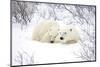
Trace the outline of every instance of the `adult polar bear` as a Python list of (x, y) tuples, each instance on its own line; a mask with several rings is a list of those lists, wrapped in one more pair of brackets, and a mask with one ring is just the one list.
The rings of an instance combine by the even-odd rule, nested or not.
[(66, 25), (62, 27), (61, 27), (59, 31), (59, 33), (55, 39), (55, 43), (59, 43), (58, 42), (60, 43), (69, 44), (77, 43), (79, 40), (80, 39), (78, 31), (76, 27), (72, 25)]
[(42, 22), (41, 22), (38, 24), (36, 26), (33, 31), (32, 38), (34, 40), (40, 41), (43, 42), (49, 42), (53, 43), (56, 36), (57, 36), (58, 32), (58, 25), (55, 21), (51, 20), (47, 20)]

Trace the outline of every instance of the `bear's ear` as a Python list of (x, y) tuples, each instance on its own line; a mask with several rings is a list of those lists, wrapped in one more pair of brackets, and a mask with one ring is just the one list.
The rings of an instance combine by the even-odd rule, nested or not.
[(72, 31), (72, 29), (69, 30)]

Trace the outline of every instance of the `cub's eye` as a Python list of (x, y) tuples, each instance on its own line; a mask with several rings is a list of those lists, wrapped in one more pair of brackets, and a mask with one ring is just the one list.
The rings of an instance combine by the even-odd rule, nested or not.
[(69, 30), (72, 31), (72, 29)]
[(65, 31), (64, 34), (67, 34)]

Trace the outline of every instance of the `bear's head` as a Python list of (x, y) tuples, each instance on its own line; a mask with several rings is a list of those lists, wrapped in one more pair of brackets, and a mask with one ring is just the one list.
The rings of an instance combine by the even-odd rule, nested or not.
[(66, 26), (66, 27), (60, 29), (58, 34), (56, 38), (55, 37), (55, 42), (65, 43), (70, 44), (75, 43), (79, 40), (79, 36), (78, 32), (75, 27)]

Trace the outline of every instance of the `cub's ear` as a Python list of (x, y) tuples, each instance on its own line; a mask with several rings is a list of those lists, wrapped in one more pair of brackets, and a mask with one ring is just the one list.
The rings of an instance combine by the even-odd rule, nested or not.
[(69, 30), (72, 31), (72, 29)]
[(51, 27), (49, 30), (48, 28), (48, 32), (53, 30), (51, 29)]

